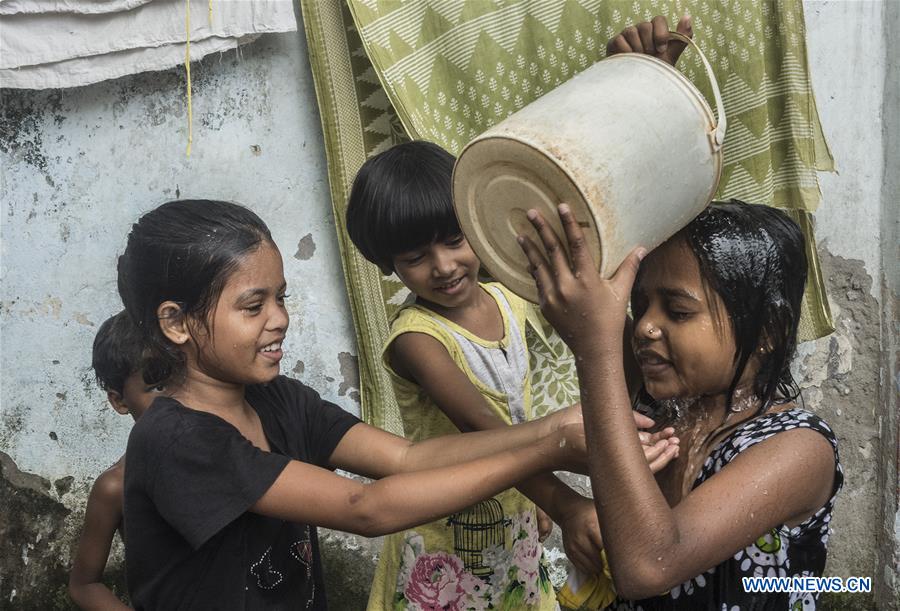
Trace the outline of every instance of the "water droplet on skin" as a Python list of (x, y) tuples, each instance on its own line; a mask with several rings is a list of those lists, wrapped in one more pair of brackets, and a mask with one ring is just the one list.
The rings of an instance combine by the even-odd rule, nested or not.
[(759, 399), (751, 390), (744, 388), (737, 388), (732, 395), (732, 404), (731, 402), (729, 417), (734, 413), (739, 413), (755, 407), (759, 404)]
[(658, 401), (657, 406), (661, 409), (663, 417), (671, 424), (682, 423), (684, 419), (687, 415), (688, 407), (695, 401), (692, 399), (671, 398)]

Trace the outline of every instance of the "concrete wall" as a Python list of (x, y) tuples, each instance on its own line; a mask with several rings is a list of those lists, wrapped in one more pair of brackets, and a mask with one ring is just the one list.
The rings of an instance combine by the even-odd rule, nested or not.
[(828, 572), (839, 575), (871, 575), (875, 581), (875, 598), (883, 606), (897, 603), (900, 533), (897, 523), (897, 500), (896, 307), (898, 280), (897, 234), (899, 190), (898, 185), (898, 52), (888, 46), (887, 34), (900, 26), (900, 4), (893, 2), (806, 1), (805, 7), (810, 67), (822, 122), (838, 166), (838, 173), (820, 175), (824, 201), (816, 214), (818, 245), (837, 328), (834, 335), (801, 347), (800, 369), (805, 373), (805, 395), (809, 403), (835, 427), (841, 440), (841, 456), (847, 477), (834, 520)]
[[(331, 215), (321, 133), (303, 34), (268, 35), (240, 51), (202, 60), (194, 69), (194, 145), (192, 157), (185, 157), (186, 121), (182, 70), (134, 76), (79, 89), (43, 92), (4, 91), (0, 122), (2, 287), (0, 291), (0, 449), (0, 507), (0, 608), (52, 608), (66, 605), (61, 585), (92, 478), (122, 454), (131, 422), (109, 409), (91, 377), (89, 349), (98, 325), (118, 309), (114, 268), (130, 223), (157, 203), (177, 197), (225, 198), (251, 206), (270, 224), (285, 259), (292, 319), (284, 368), (351, 412), (358, 413), (355, 349)], [(897, 2), (805, 2), (811, 68), (822, 120), (841, 173), (822, 176), (823, 203), (816, 215), (819, 249), (838, 328), (834, 336), (802, 345), (797, 365), (808, 405), (826, 417), (839, 434), (847, 479), (835, 516), (828, 575), (870, 575), (897, 588), (898, 521), (896, 486), (897, 447), (895, 322), (897, 279), (898, 68), (896, 51), (889, 53), (885, 35), (900, 26)], [(357, 609), (364, 599), (378, 543), (334, 533), (322, 533), (334, 609)], [(876, 594), (885, 606), (897, 593), (879, 584)], [(856, 597), (849, 604), (868, 605), (871, 599)]]
[(240, 202), (256, 210), (270, 226), (284, 257), (291, 317), (283, 368), (349, 411), (359, 414), (355, 342), (336, 243), (319, 118), (302, 32), (268, 36), (236, 52), (207, 58), (193, 66), (194, 143), (191, 158), (186, 157), (187, 127), (183, 69), (141, 75), (74, 89), (43, 92), (3, 90), (0, 147), (2, 158), (2, 262), (0, 387), (0, 449), (12, 458), (3, 472), (8, 481), (18, 469), (53, 483), (43, 498), (41, 481), (31, 478), (28, 495), (11, 488), (0, 500), (25, 503), (22, 510), (31, 516), (53, 509), (73, 511), (58, 529), (55, 521), (39, 524), (31, 540), (17, 541), (16, 533), (31, 526), (3, 508), (0, 529), (22, 546), (1, 545), (10, 555), (0, 566), (0, 609), (29, 583), (47, 587), (43, 564), (51, 557), (65, 565), (92, 479), (122, 455), (132, 420), (115, 414), (97, 387), (90, 369), (90, 346), (99, 324), (121, 308), (115, 285), (115, 265), (131, 224), (145, 211), (176, 197), (218, 198)]

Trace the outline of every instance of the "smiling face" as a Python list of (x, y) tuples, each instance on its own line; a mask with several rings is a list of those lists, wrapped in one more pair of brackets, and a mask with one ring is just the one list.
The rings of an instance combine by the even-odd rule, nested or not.
[(481, 264), (462, 233), (441, 241), (437, 241), (423, 247), (393, 256), (394, 270), (403, 283), (421, 300), (447, 309), (467, 305), (478, 295), (478, 272)]
[(196, 321), (191, 325), (199, 354), (192, 359), (192, 365), (214, 379), (239, 384), (255, 384), (269, 382), (278, 375), (282, 354), (282, 343), (290, 321), (284, 304), (286, 285), (280, 252), (272, 243), (265, 241), (242, 258), (236, 270), (229, 276), (205, 326)]
[[(632, 292), (632, 310), (635, 317), (633, 347), (642, 372), (647, 392), (656, 400), (722, 395), (727, 393), (734, 375), (736, 347), (730, 320), (719, 298), (713, 291), (705, 289), (697, 259), (683, 239), (676, 236), (650, 253), (642, 263), (640, 276)], [(743, 378), (747, 378), (752, 368), (748, 367)]]

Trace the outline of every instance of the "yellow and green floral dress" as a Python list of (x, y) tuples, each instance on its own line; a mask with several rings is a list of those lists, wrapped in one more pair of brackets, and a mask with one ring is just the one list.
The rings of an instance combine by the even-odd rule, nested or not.
[[(538, 535), (535, 505), (516, 490), (509, 490), (443, 519), (386, 537), (377, 567), (368, 605), (370, 611), (432, 610), (545, 610), (558, 608)], [(440, 342), (499, 417), (511, 425), (532, 418), (527, 348), (524, 333), (526, 303), (497, 283), (480, 285), (496, 302), (503, 318), (504, 334), (500, 341), (486, 341), (443, 317), (415, 303), (403, 307), (394, 318), (382, 359), (392, 378), (407, 438), (418, 441), (459, 431), (421, 387), (397, 375), (390, 367), (387, 356), (390, 343), (402, 333), (425, 333)]]

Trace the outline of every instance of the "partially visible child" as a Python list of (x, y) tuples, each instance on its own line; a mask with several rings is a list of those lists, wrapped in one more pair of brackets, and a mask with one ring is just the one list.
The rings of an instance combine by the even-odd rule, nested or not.
[[(349, 235), (364, 256), (387, 274), (394, 272), (416, 297), (395, 316), (382, 358), (392, 378), (407, 438), (418, 441), (461, 431), (496, 429), (533, 419), (528, 350), (525, 341), (526, 303), (498, 283), (479, 283), (480, 263), (463, 235), (453, 210), (451, 182), (454, 158), (437, 145), (417, 140), (396, 146), (368, 160), (356, 176), (346, 216)], [(421, 581), (439, 578), (458, 585), (446, 591), (442, 604), (461, 609), (557, 609), (557, 600), (543, 559), (535, 503), (561, 527), (568, 556), (578, 567), (591, 573), (602, 572), (600, 533), (592, 501), (572, 490), (551, 474), (542, 474), (450, 517), (387, 537), (379, 561), (368, 605), (370, 611), (416, 608)], [(655, 436), (644, 434), (647, 459), (659, 469), (677, 454), (677, 439), (670, 442), (671, 428)], [(652, 426), (652, 421), (638, 417), (638, 426)], [(419, 568), (435, 565), (430, 574)]]
[[(145, 380), (164, 380), (167, 391), (134, 426), (128, 441), (125, 491), (126, 566), (130, 599), (136, 609), (168, 611), (172, 609), (290, 609), (327, 610), (323, 571), (319, 553), (317, 525), (372, 537), (400, 531), (456, 512), (543, 471), (580, 469), (586, 460), (580, 407), (565, 408), (541, 419), (496, 431), (450, 435), (415, 443), (363, 423), (300, 382), (279, 374), (290, 321), (282, 257), (266, 224), (246, 207), (214, 200), (178, 200), (145, 213), (133, 226), (118, 264), (118, 290), (130, 318), (139, 325), (143, 350), (141, 364)], [(420, 591), (423, 608), (434, 608), (446, 591), (425, 566)], [(335, 468), (377, 479), (368, 483), (339, 475)]]
[[(124, 455), (97, 478), (90, 493), (84, 519), (84, 525), (70, 575), (69, 594), (81, 609), (128, 609), (102, 582), (112, 541), (117, 531), (124, 540), (123, 517), (123, 500), (125, 459)], [(99, 386), (106, 392), (109, 403), (119, 414), (132, 416), (136, 422), (162, 390), (162, 386), (150, 386), (144, 383), (140, 369), (141, 339), (126, 312), (122, 311), (106, 320), (100, 327), (93, 342), (92, 364)]]
[[(544, 245), (543, 251), (526, 237), (520, 238), (541, 292), (543, 312), (575, 353), (582, 394), (592, 483), (610, 565), (620, 599), (615, 609), (814, 609), (815, 592), (750, 592), (744, 579), (764, 577), (804, 578), (823, 575), (833, 503), (843, 481), (835, 435), (824, 421), (798, 404), (800, 392), (791, 374), (807, 268), (804, 240), (797, 224), (778, 209), (735, 201), (713, 203), (686, 227), (641, 260), (641, 251), (632, 252), (609, 281), (599, 277), (573, 212), (563, 204), (558, 208), (572, 260), (537, 210), (527, 212)], [(662, 412), (672, 412), (683, 446), (680, 457), (654, 478), (635, 443), (630, 398), (625, 382), (621, 339), (629, 291), (634, 319), (633, 348), (642, 370), (645, 396)]]

